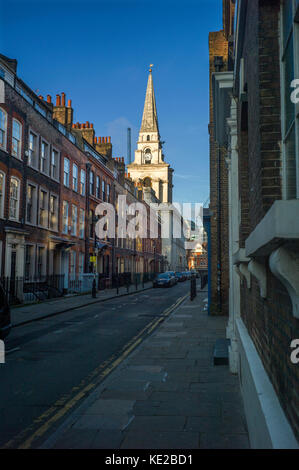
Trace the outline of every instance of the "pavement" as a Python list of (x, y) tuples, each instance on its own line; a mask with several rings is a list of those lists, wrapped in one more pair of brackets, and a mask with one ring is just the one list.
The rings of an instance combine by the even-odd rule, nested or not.
[(91, 293), (86, 294), (61, 297), (47, 301), (20, 306), (11, 308), (11, 319), (13, 327), (19, 326), (38, 320), (70, 311), (100, 302), (138, 292), (152, 288), (152, 282), (148, 282), (143, 284), (145, 285), (140, 284), (136, 287), (131, 285), (128, 292), (127, 287), (120, 287), (117, 293), (117, 289), (109, 289), (97, 292), (97, 298), (92, 298)]
[(206, 308), (207, 291), (198, 291), (196, 299), (192, 302), (188, 299), (184, 302), (145, 340), (104, 380), (48, 439), (41, 447), (45, 448), (66, 449), (246, 449), (250, 447), (239, 386), (238, 377), (231, 374), (227, 365), (213, 366), (213, 351), (216, 340), (225, 337), (227, 318), (208, 316)]

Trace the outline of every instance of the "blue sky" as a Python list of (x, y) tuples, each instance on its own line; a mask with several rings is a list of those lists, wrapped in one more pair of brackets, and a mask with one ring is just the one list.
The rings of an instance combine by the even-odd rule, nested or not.
[(174, 183), (174, 200), (182, 202), (205, 202), (209, 195), (209, 150), (208, 127), (209, 112), (208, 65), (208, 32), (222, 29), (222, 0), (83, 0), (40, 0), (31, 1), (0, 0), (0, 52), (18, 60), (18, 74), (32, 89), (42, 95), (51, 94), (54, 100), (56, 93), (65, 92), (68, 99), (72, 99), (75, 122), (93, 121), (97, 136), (111, 136), (114, 156), (127, 156), (127, 127), (132, 127), (132, 151), (134, 151), (141, 121), (146, 88), (149, 63), (154, 63), (153, 75), (161, 137), (165, 142), (164, 152), (167, 160), (175, 170)]

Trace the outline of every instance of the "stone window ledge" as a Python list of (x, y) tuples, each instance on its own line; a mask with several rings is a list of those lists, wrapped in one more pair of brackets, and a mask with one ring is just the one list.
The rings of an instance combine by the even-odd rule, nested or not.
[(279, 247), (287, 243), (291, 242), (294, 248), (299, 251), (299, 200), (294, 200), (286, 201), (280, 200), (275, 202), (265, 216), (246, 240), (245, 246), (246, 256), (251, 257), (268, 256)]

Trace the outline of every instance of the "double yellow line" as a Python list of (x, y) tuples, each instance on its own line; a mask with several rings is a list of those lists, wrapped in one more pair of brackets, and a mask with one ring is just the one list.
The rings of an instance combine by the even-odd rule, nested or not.
[[(72, 388), (69, 394), (63, 396), (58, 400), (47, 410), (37, 418), (33, 422), (29, 427), (22, 431), (15, 437), (6, 443), (2, 448), (4, 449), (12, 448), (27, 449), (31, 448), (36, 440), (41, 439), (50, 428), (62, 418), (96, 387), (100, 383), (144, 340), (146, 336), (150, 335), (153, 330), (162, 322), (187, 298), (189, 294), (179, 298), (172, 306), (165, 310), (159, 318), (152, 321), (123, 347), (119, 356), (113, 355), (107, 360), (95, 369), (77, 386)], [(60, 408), (58, 412), (56, 408)]]

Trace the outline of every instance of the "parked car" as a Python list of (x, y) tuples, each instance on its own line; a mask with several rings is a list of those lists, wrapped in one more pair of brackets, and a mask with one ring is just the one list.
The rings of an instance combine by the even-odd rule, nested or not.
[(178, 281), (178, 279), (175, 272), (171, 271), (169, 271), (166, 273), (171, 275), (169, 276), (172, 276), (175, 280), (175, 285)]
[(184, 273), (180, 272), (176, 272), (175, 274), (178, 279), (178, 282), (184, 282), (186, 279), (186, 277)]
[(157, 276), (153, 282), (153, 286), (154, 288), (161, 287), (170, 287), (176, 284), (175, 278), (168, 273), (162, 273)]
[(0, 284), (0, 339), (2, 340), (8, 335), (11, 328), (11, 324), (10, 309), (5, 292), (5, 291), (1, 283)]

